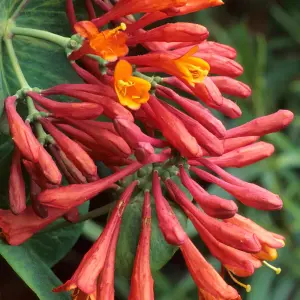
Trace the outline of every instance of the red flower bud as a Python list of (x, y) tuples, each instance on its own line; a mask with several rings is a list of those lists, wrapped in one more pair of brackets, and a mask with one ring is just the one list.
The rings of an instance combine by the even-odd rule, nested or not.
[(54, 207), (63, 208), (68, 210), (72, 208), (80, 205), (89, 199), (93, 197), (104, 190), (108, 188), (114, 183), (119, 180), (137, 171), (142, 165), (136, 162), (126, 167), (120, 171), (105, 178), (97, 180), (97, 181), (85, 184), (75, 184), (58, 188), (54, 190), (46, 190), (39, 194), (38, 199), (43, 205)]
[(279, 131), (286, 127), (293, 121), (294, 115), (291, 111), (285, 110), (280, 110), (275, 113), (265, 116), (257, 118), (240, 126), (228, 130), (226, 134), (226, 138), (240, 137), (245, 136), (254, 136), (252, 135), (260, 136)]
[(237, 53), (235, 49), (227, 45), (221, 44), (216, 42), (208, 41), (203, 41), (202, 43), (198, 44), (198, 46), (199, 52), (206, 53), (210, 53), (225, 57), (232, 59), (235, 59), (237, 55)]
[(167, 140), (171, 144), (179, 151), (180, 151), (183, 156), (190, 157), (197, 157), (202, 155), (202, 152), (196, 140), (188, 131), (184, 125), (181, 120), (180, 120), (165, 108), (155, 97), (151, 97), (150, 101), (148, 102), (156, 116), (156, 121), (158, 122), (160, 129)]
[(238, 208), (234, 201), (221, 198), (217, 196), (208, 194), (204, 189), (188, 176), (188, 175), (184, 170), (183, 166), (180, 166), (180, 178), (183, 184), (189, 191), (193, 197), (195, 201), (199, 204), (206, 214), (212, 217), (222, 219), (226, 219), (234, 216), (238, 209)]
[(187, 238), (184, 244), (179, 247), (182, 253), (190, 273), (198, 288), (207, 292), (216, 298), (223, 299), (235, 299), (239, 296), (236, 290), (227, 284), (214, 268), (207, 262), (189, 238)]
[(215, 77), (210, 77), (211, 79), (221, 92), (226, 94), (243, 98), (246, 98), (250, 96), (252, 91), (251, 92), (251, 88), (247, 85), (230, 77), (222, 76), (213, 76)]
[(35, 137), (30, 129), (24, 122), (17, 112), (15, 106), (16, 96), (11, 96), (5, 99), (5, 108), (9, 126), (11, 135), (14, 142), (19, 149), (23, 157), (30, 161), (37, 162), (38, 160), (40, 144)]
[(178, 23), (171, 23), (160, 26), (148, 31), (141, 31), (135, 34), (127, 40), (127, 45), (134, 45), (145, 42), (157, 41), (158, 42), (189, 42), (198, 43), (204, 40), (208, 37), (209, 33), (206, 27), (197, 24), (176, 22)]
[(246, 146), (255, 142), (261, 137), (258, 136), (246, 136), (248, 137), (230, 138), (223, 140), (224, 142), (224, 153), (226, 153), (239, 148)]
[(66, 154), (69, 159), (77, 166), (80, 171), (84, 173), (84, 175), (88, 175), (92, 176), (97, 173), (97, 168), (92, 159), (88, 155), (77, 143), (73, 141), (68, 137), (52, 125), (49, 121), (45, 119), (40, 119), (43, 126), (55, 140), (59, 146)]
[(208, 160), (213, 163), (223, 168), (230, 167), (236, 167), (238, 168), (253, 164), (272, 155), (274, 151), (274, 146), (271, 144), (263, 142), (259, 142), (243, 147), (242, 147), (226, 153), (221, 156), (217, 157), (209, 157)]
[(193, 167), (190, 169), (198, 175), (201, 178), (206, 181), (217, 184), (218, 185), (238, 199), (239, 201), (248, 206), (263, 210), (277, 210), (282, 208), (282, 201), (279, 196), (272, 193), (254, 184), (246, 183), (242, 186), (230, 184), (202, 170)]
[(36, 93), (32, 92), (28, 92), (27, 94), (44, 107), (53, 113), (57, 117), (63, 117), (67, 116), (74, 119), (94, 119), (102, 114), (103, 108), (99, 104), (83, 102), (85, 103), (71, 103), (59, 102), (48, 99)]
[(169, 244), (176, 245), (182, 245), (188, 237), (187, 236), (180, 224), (170, 205), (163, 195), (161, 190), (160, 183), (157, 171), (153, 171), (152, 191), (154, 196), (156, 208), (157, 215), (160, 229), (165, 239)]
[(30, 194), (31, 206), (36, 215), (40, 217), (41, 218), (47, 218), (48, 216), (48, 208), (44, 207), (46, 206), (41, 205), (37, 199), (38, 194), (41, 192), (41, 188), (37, 185), (35, 181), (31, 179), (30, 182)]
[(145, 163), (149, 157), (150, 156), (154, 154), (156, 154), (155, 153), (154, 149), (150, 143), (141, 142), (136, 145), (136, 149), (134, 153), (138, 161), (142, 163)]
[(17, 215), (23, 212), (26, 208), (26, 198), (25, 185), (22, 172), (20, 159), (21, 159), (19, 150), (16, 147), (14, 150), (10, 171), (9, 184), (9, 198), (10, 208), (13, 213)]
[(38, 162), (41, 170), (49, 182), (55, 185), (59, 185), (61, 183), (62, 177), (62, 176), (56, 164), (50, 154), (46, 151), (42, 145), (41, 146), (39, 152), (39, 160)]
[(138, 245), (136, 253), (132, 275), (131, 280), (131, 285), (130, 289), (129, 300), (133, 300), (137, 299), (142, 300), (154, 300), (153, 279), (151, 274), (150, 261), (150, 250), (151, 228), (151, 209), (150, 196), (149, 192), (145, 192), (145, 196), (144, 201), (142, 217), (142, 226)]

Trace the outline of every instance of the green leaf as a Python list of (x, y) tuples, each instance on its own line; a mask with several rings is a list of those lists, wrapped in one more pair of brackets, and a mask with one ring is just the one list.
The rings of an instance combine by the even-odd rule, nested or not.
[(52, 292), (53, 288), (61, 284), (60, 280), (57, 278), (50, 268), (45, 263), (37, 254), (33, 248), (29, 244), (24, 244), (20, 246), (9, 246), (4, 242), (0, 240), (0, 253), (13, 269), (36, 294), (39, 299), (56, 300), (63, 300), (70, 299), (67, 293), (59, 293), (57, 294)]
[[(60, 83), (79, 82), (80, 80), (70, 65), (65, 53), (61, 47), (53, 43), (40, 39), (18, 35), (15, 35), (12, 41), (22, 70), (26, 79), (31, 87), (35, 87), (46, 88)], [(26, 27), (48, 31), (65, 36), (70, 36), (71, 34), (65, 13), (65, 1), (61, 0), (39, 1), (40, 0), (23, 1), (17, 0), (13, 1), (9, 0), (2, 0), (0, 6), (0, 39), (2, 39), (7, 22), (22, 3), (28, 2), (20, 13), (16, 19), (16, 25), (20, 27)], [(1, 101), (0, 110), (1, 115), (3, 100), (6, 96), (14, 94), (20, 87), (17, 81), (8, 58), (3, 42), (0, 47), (0, 97)]]
[[(141, 192), (132, 199), (125, 210), (123, 215), (121, 229), (118, 242), (116, 258), (116, 270), (118, 274), (128, 278), (130, 278), (140, 233), (142, 209), (144, 197), (143, 192)], [(166, 242), (159, 228), (154, 202), (154, 198), (151, 199), (152, 215), (151, 250), (151, 259), (150, 257), (152, 273), (162, 268), (172, 257), (179, 248), (171, 245)], [(187, 227), (187, 218), (181, 209), (173, 202), (170, 202), (172, 208), (177, 217), (184, 229)], [(180, 182), (177, 176), (172, 178), (176, 183), (186, 194), (190, 200), (192, 199), (190, 195)]]

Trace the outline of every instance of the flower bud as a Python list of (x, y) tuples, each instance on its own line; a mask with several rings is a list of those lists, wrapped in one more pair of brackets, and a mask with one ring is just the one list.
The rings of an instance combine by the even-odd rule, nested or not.
[(40, 145), (38, 141), (33, 134), (29, 127), (27, 127), (23, 120), (17, 112), (15, 106), (16, 96), (11, 96), (5, 99), (5, 108), (9, 126), (11, 135), (14, 142), (20, 150), (22, 156), (28, 160), (33, 162), (37, 162), (38, 158)]
[(22, 172), (21, 165), (21, 160), (20, 153), (17, 147), (16, 149), (15, 147), (14, 152), (12, 157), (12, 161), (10, 169), (9, 184), (9, 200), (10, 208), (13, 213), (17, 215), (23, 212), (26, 208), (26, 196), (25, 185)]
[(167, 200), (163, 196), (161, 191), (160, 182), (157, 171), (153, 171), (152, 191), (154, 196), (156, 208), (157, 215), (160, 229), (165, 239), (169, 244), (176, 245), (182, 245), (188, 237), (187, 236), (180, 224), (170, 205)]
[(228, 130), (226, 134), (226, 138), (230, 138), (246, 136), (254, 136), (252, 135), (260, 136), (279, 131), (286, 127), (293, 121), (294, 115), (291, 111), (285, 110), (280, 110), (275, 113), (265, 116), (257, 118), (240, 126)]

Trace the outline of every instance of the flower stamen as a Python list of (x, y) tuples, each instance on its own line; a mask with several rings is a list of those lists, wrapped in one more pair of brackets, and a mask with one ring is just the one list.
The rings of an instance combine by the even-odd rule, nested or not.
[(237, 279), (235, 278), (231, 272), (232, 271), (227, 270), (229, 275), (230, 275), (231, 279), (237, 284), (244, 288), (245, 288), (245, 289), (247, 293), (251, 292), (251, 285), (247, 284), (245, 284), (241, 282)]
[(275, 271), (276, 275), (279, 275), (281, 272), (281, 268), (277, 268), (265, 261), (263, 261), (263, 265), (264, 264), (271, 269)]

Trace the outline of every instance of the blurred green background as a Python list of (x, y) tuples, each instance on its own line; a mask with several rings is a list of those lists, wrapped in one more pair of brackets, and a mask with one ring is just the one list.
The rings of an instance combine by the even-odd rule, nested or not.
[[(250, 278), (241, 279), (252, 286), (252, 292), (248, 294), (240, 290), (244, 300), (285, 300), (300, 299), (300, 135), (300, 1), (294, 0), (283, 1), (261, 0), (225, 0), (225, 6), (205, 10), (179, 19), (203, 24), (211, 31), (210, 39), (235, 47), (238, 52), (238, 60), (243, 66), (245, 71), (241, 79), (253, 88), (253, 96), (246, 100), (236, 99), (243, 111), (243, 117), (234, 121), (222, 118), (228, 128), (241, 124), (255, 117), (271, 113), (283, 108), (292, 110), (295, 115), (294, 122), (285, 131), (267, 136), (265, 140), (274, 144), (276, 151), (272, 157), (264, 161), (243, 169), (230, 169), (231, 173), (245, 180), (257, 183), (280, 195), (284, 202), (284, 209), (279, 212), (261, 212), (240, 206), (240, 212), (270, 230), (286, 236), (286, 247), (279, 251), (279, 258), (272, 264), (282, 268), (282, 274), (276, 275), (270, 268), (262, 267)], [(197, 299), (197, 289), (188, 272), (180, 253), (176, 253), (170, 262), (158, 273), (154, 274), (156, 299), (163, 300), (182, 300)], [(69, 279), (82, 257), (100, 233), (105, 222), (105, 217), (96, 221), (85, 221), (83, 234), (69, 254), (52, 269), (62, 281)], [(6, 274), (8, 281), (2, 281), (0, 299), (4, 299), (1, 294), (9, 295), (11, 299), (37, 299), (32, 293), (2, 260), (1, 273)], [(211, 257), (191, 224), (188, 231), (195, 243), (206, 256), (208, 260), (219, 269), (219, 264)], [(127, 299), (129, 284), (125, 279), (116, 277), (116, 299)], [(210, 186), (208, 191), (225, 197), (230, 196), (214, 186)], [(108, 202), (111, 195), (107, 192), (102, 195)], [(226, 278), (228, 282), (238, 288), (230, 279)]]

